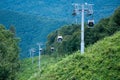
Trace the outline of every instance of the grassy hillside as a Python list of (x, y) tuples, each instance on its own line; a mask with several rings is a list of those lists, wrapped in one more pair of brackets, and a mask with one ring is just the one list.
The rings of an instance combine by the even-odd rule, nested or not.
[(37, 76), (32, 78), (31, 80), (119, 80), (120, 78), (120, 32), (119, 32), (114, 35), (110, 37), (104, 38), (103, 40), (99, 41), (93, 45), (89, 46), (85, 51), (85, 54), (82, 55), (78, 52), (74, 53), (74, 54), (67, 57), (63, 59), (56, 64), (54, 64), (48, 67), (42, 71), (42, 75), (37, 75)]
[(67, 24), (67, 22), (53, 19), (45, 18), (37, 16), (29, 15), (21, 13), (10, 11), (4, 10), (0, 10), (0, 24), (4, 24), (8, 28), (12, 25), (14, 25), (16, 29), (17, 36), (21, 38), (21, 42), (20, 47), (22, 48), (21, 51), (21, 57), (27, 57), (28, 55), (28, 50), (32, 47), (36, 46), (36, 43), (39, 42), (45, 42), (46, 40), (46, 36), (51, 32), (54, 30), (55, 30), (61, 26)]
[[(33, 61), (33, 65), (32, 62), (32, 58), (27, 58), (23, 60), (21, 60), (21, 65), (20, 70), (17, 76), (17, 80), (29, 80), (34, 77), (38, 74), (41, 74), (39, 68), (38, 64), (38, 60), (39, 58), (38, 57), (34, 57)], [(58, 58), (57, 56), (56, 58), (51, 56), (46, 55), (42, 55), (41, 58), (40, 64), (41, 62), (40, 66), (41, 70), (44, 70), (45, 68), (50, 66), (51, 65), (57, 63), (60, 59), (61, 61), (61, 57)]]

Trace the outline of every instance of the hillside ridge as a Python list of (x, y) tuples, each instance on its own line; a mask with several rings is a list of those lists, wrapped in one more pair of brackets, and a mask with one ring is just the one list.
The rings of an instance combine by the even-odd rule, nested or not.
[(89, 46), (86, 50), (85, 54), (83, 55), (80, 54), (79, 51), (75, 53), (74, 54), (67, 57), (55, 64), (48, 67), (46, 68), (48, 69), (43, 70), (42, 76), (40, 77), (38, 77), (38, 76), (30, 80), (68, 80), (78, 80), (80, 79), (85, 80), (89, 79), (94, 80), (94, 79), (101, 80), (116, 80), (120, 79), (119, 73), (120, 74), (119, 70), (120, 64), (120, 48), (119, 44), (120, 46), (119, 40), (120, 42), (120, 32), (117, 32), (117, 33), (110, 37), (107, 37), (102, 40), (99, 41), (93, 45)]

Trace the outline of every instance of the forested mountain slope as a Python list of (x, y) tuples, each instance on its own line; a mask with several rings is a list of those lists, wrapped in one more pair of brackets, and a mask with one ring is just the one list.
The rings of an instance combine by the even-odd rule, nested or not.
[[(17, 28), (16, 29), (17, 36), (21, 37), (21, 41), (20, 45), (22, 49), (21, 50), (21, 57), (28, 57), (28, 49), (35, 46), (37, 42), (45, 42), (46, 40), (47, 35), (54, 30), (55, 30), (60, 27), (69, 23), (70, 24), (74, 23), (76, 18), (71, 15), (73, 10), (72, 2), (73, 3), (81, 3), (79, 4), (86, 2), (95, 4), (94, 5), (94, 16), (95, 22), (98, 22), (101, 18), (106, 17), (107, 17), (113, 13), (116, 7), (118, 7), (120, 4), (119, 0), (110, 1), (108, 0), (100, 1), (102, 0), (68, 0), (31, 0), (1, 0), (0, 5), (0, 24), (2, 24), (6, 26), (7, 28), (11, 25), (13, 25)], [(80, 22), (80, 18), (78, 16), (78, 23)]]
[(36, 43), (39, 42), (45, 42), (46, 40), (46, 36), (51, 32), (64, 24), (67, 24), (67, 22), (63, 21), (57, 20), (46, 18), (39, 17), (37, 16), (29, 15), (21, 13), (10, 11), (4, 10), (0, 10), (0, 23), (4, 24), (8, 29), (10, 26), (14, 26), (16, 29), (16, 35), (21, 38), (20, 46), (21, 48), (21, 57), (26, 57), (30, 56), (28, 54), (29, 49), (32, 47), (36, 46)]
[[(70, 54), (80, 49), (80, 45), (81, 39), (80, 40), (81, 32), (81, 25), (77, 24), (73, 24), (71, 25), (67, 25), (62, 27), (57, 30), (54, 31), (48, 35), (46, 45), (46, 52), (49, 54), (54, 54), (58, 53), (59, 55)], [(114, 13), (114, 15), (113, 13), (110, 17), (101, 19), (98, 23), (93, 26), (95, 27), (89, 28), (86, 22), (85, 26), (85, 45), (86, 47), (98, 41), (99, 40), (103, 39), (104, 37), (109, 36), (113, 34), (118, 31), (120, 31), (120, 7), (116, 9)], [(63, 38), (62, 42), (61, 43), (57, 42), (57, 39), (58, 35), (62, 36)], [(51, 52), (51, 48), (50, 50), (51, 45), (52, 47), (56, 47), (55, 48), (54, 52)]]
[(120, 1), (118, 0), (111, 1), (109, 0), (103, 0), (105, 1), (101, 0), (33, 0), (35, 1), (31, 0), (15, 0), (17, 1), (13, 0), (1, 0), (0, 5), (0, 9), (3, 10), (9, 10), (17, 12), (29, 14), (36, 15), (47, 18), (57, 19), (66, 20), (72, 21), (73, 19), (72, 15), (71, 17), (72, 9), (72, 3), (78, 3), (80, 4), (85, 3), (85, 2), (94, 4), (95, 18), (95, 20), (98, 20), (102, 18), (100, 17), (105, 17), (113, 13), (115, 8), (119, 5), (120, 5)]

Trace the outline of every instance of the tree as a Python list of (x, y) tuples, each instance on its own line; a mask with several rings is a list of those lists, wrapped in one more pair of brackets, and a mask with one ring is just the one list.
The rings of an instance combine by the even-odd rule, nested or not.
[(15, 75), (16, 77), (17, 72), (19, 69), (20, 64), (19, 63), (19, 49), (18, 45), (19, 39), (14, 37), (13, 35), (15, 34), (11, 33), (11, 31), (7, 30), (6, 31), (3, 25), (0, 25), (0, 80), (15, 80)]
[[(80, 31), (81, 33), (80, 29), (80, 25), (79, 25), (71, 24), (73, 25), (64, 26), (48, 35), (47, 47), (53, 45), (51, 46), (55, 46), (56, 50), (56, 52), (60, 54), (64, 54), (73, 53), (75, 51), (79, 50), (80, 48), (80, 33), (81, 35)], [(89, 27), (88, 29), (86, 24), (85, 26), (85, 45), (86, 47), (92, 44), (93, 44), (99, 40), (105, 38), (103, 37), (109, 36), (113, 34), (118, 31), (120, 31), (120, 6), (115, 12), (113, 15), (108, 18), (104, 18), (99, 21), (94, 27), (95, 28), (90, 29)], [(56, 42), (56, 39), (58, 34), (62, 35), (63, 36), (63, 40), (61, 44), (60, 42), (60, 44)], [(48, 51), (47, 48), (46, 50)]]
[(16, 31), (14, 26), (12, 25), (11, 25), (9, 30), (14, 34), (14, 37), (16, 35)]
[(120, 27), (120, 7), (118, 7), (118, 8), (115, 12), (113, 16), (113, 19), (117, 25), (118, 24)]

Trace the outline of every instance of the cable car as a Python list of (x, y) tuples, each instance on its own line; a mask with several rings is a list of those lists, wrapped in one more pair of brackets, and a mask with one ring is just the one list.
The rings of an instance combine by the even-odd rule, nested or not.
[(62, 36), (58, 36), (57, 39), (58, 42), (62, 42), (63, 38)]
[(31, 52), (35, 53), (36, 52), (34, 48), (30, 49)]
[(42, 48), (39, 49), (41, 53), (42, 49)]
[(90, 15), (94, 14), (93, 13), (93, 10), (88, 10), (87, 14)]
[(74, 16), (78, 15), (76, 13), (76, 9), (75, 11), (74, 9), (72, 15)]
[(94, 20), (88, 20), (88, 26), (89, 28), (93, 28), (94, 24)]
[(35, 53), (35, 50), (31, 51), (34, 53)]
[(51, 47), (51, 51), (54, 51), (54, 47)]

